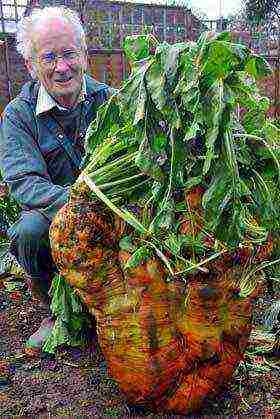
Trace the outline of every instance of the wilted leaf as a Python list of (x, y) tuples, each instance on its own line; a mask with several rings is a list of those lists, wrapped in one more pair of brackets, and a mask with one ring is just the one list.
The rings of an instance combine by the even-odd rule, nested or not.
[(246, 64), (245, 71), (247, 72), (257, 80), (267, 76), (271, 75), (272, 71), (270, 66), (266, 60), (262, 57), (255, 55), (251, 55), (248, 60)]

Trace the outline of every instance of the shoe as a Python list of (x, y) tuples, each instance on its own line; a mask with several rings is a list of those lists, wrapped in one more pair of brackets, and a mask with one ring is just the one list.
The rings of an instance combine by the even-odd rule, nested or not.
[(46, 317), (42, 322), (39, 328), (35, 333), (30, 336), (25, 345), (25, 352), (27, 355), (32, 357), (40, 355), (44, 344), (50, 335), (54, 326), (55, 320), (55, 319), (51, 317)]

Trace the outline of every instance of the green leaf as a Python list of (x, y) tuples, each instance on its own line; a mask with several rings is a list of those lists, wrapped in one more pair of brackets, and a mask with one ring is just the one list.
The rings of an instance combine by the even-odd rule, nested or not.
[(128, 251), (132, 252), (135, 248), (134, 244), (133, 246), (132, 238), (129, 236), (124, 236), (119, 242), (119, 246), (121, 250)]
[(246, 62), (245, 71), (256, 79), (260, 79), (264, 77), (266, 77), (272, 74), (272, 70), (270, 66), (266, 60), (262, 57), (255, 55), (251, 55)]
[(203, 179), (203, 177), (201, 176), (193, 176), (195, 177), (188, 178), (184, 185), (185, 189), (185, 190), (189, 190), (193, 188), (195, 186), (197, 186), (202, 183)]
[(85, 310), (80, 300), (74, 291), (61, 275), (57, 275), (52, 279), (51, 297), (52, 295), (51, 307), (51, 311), (56, 320), (54, 326), (50, 335), (44, 344), (43, 348), (43, 352), (54, 353), (60, 345), (79, 346), (85, 344), (85, 333), (90, 323), (89, 316)]
[(132, 62), (142, 60), (148, 58), (150, 54), (150, 42), (151, 40), (150, 35), (130, 35), (132, 36), (127, 36), (124, 41), (123, 46), (124, 52), (127, 58)]
[(156, 133), (152, 140), (152, 144), (151, 145), (152, 149), (155, 153), (159, 153), (164, 152), (167, 144), (167, 138), (166, 134), (162, 132), (157, 132), (159, 133)]
[(215, 40), (208, 43), (203, 62), (203, 66), (204, 84), (209, 87), (218, 80), (222, 80), (227, 78), (231, 72), (238, 69), (241, 70), (245, 65), (249, 52), (248, 48), (240, 44), (235, 44), (228, 42)]
[(233, 187), (234, 193), (237, 186), (239, 181), (239, 170), (237, 160), (237, 158), (234, 145), (234, 140), (232, 134), (228, 129), (224, 134), (223, 139), (223, 144), (225, 152), (224, 154), (225, 160), (226, 165), (230, 172)]
[(230, 199), (231, 195), (231, 179), (228, 173), (222, 166), (215, 176), (213, 176), (212, 181), (209, 187), (205, 192), (202, 199), (202, 205), (205, 211), (205, 218), (211, 230), (216, 228), (219, 223), (220, 218), (226, 206)]
[[(237, 206), (230, 202), (226, 211), (221, 214), (221, 222), (217, 226), (215, 231), (217, 239), (224, 242), (233, 249), (236, 248), (243, 239), (245, 231), (245, 226), (242, 224), (240, 215), (241, 213), (241, 205)], [(224, 227), (226, 224), (227, 228)]]
[(224, 91), (224, 86), (221, 80), (214, 83), (208, 91), (203, 100), (203, 111), (205, 116), (205, 120), (208, 126), (206, 130), (205, 138), (205, 142), (207, 149), (205, 160), (203, 168), (203, 175), (207, 174), (210, 168), (213, 159), (217, 158), (216, 157), (215, 147), (216, 141), (220, 132), (220, 126), (225, 107), (225, 103), (223, 99)]
[(150, 96), (157, 110), (161, 111), (167, 104), (167, 97), (165, 87), (165, 79), (160, 62), (153, 62), (150, 66), (146, 73), (145, 78), (145, 83)]
[(231, 42), (232, 38), (232, 33), (228, 31), (225, 31), (215, 34), (214, 39), (217, 41), (222, 41)]
[(257, 105), (255, 108), (246, 112), (243, 117), (243, 128), (244, 126), (246, 132), (250, 134), (258, 134), (262, 128), (265, 122), (265, 118), (266, 118), (265, 114)]
[(45, 342), (43, 347), (43, 351), (49, 353), (55, 353), (56, 350), (62, 345), (69, 345), (71, 340), (70, 337), (68, 330), (65, 324), (62, 320), (63, 319), (58, 318), (55, 323), (54, 327), (53, 327), (51, 335)]
[[(189, 45), (186, 43), (177, 43), (172, 45), (171, 45), (169, 49), (164, 51), (166, 53), (162, 57), (162, 65), (164, 68), (164, 75), (166, 79), (168, 85), (168, 89), (172, 89), (177, 81), (177, 74), (179, 66), (182, 64), (181, 59), (181, 54), (187, 50), (189, 52)], [(190, 57), (188, 62), (191, 63)], [(186, 68), (186, 62), (185, 65), (184, 71)], [(185, 60), (186, 61), (186, 57)]]
[(197, 132), (200, 131), (200, 126), (195, 120), (190, 127), (189, 126), (185, 134), (184, 138), (184, 142), (187, 142), (192, 139), (196, 137)]
[(169, 249), (170, 249), (173, 254), (177, 256), (180, 255), (181, 251), (182, 240), (179, 238), (182, 237), (178, 235), (173, 233), (174, 234), (170, 234), (165, 240), (165, 246)]
[(268, 121), (264, 121), (266, 122), (263, 124), (261, 133), (264, 137), (268, 147), (262, 147), (260, 150), (260, 147), (258, 151), (262, 152), (263, 157), (270, 158), (272, 157), (270, 152), (274, 152), (273, 153), (279, 162), (280, 162), (280, 130), (277, 126), (272, 123)]
[(175, 218), (175, 209), (174, 202), (173, 200), (169, 198), (168, 200), (164, 200), (163, 202), (159, 204), (158, 210), (154, 219), (149, 227), (149, 231), (154, 232), (160, 231), (164, 230), (165, 231), (171, 228), (174, 222)]
[(168, 236), (165, 240), (165, 246), (176, 256), (182, 256), (182, 252), (191, 251), (191, 252), (200, 255), (198, 254), (203, 254), (205, 250), (205, 246), (203, 244), (201, 235), (195, 237), (190, 235), (184, 234), (186, 235), (175, 234), (173, 233)]
[(96, 118), (90, 125), (87, 131), (85, 141), (85, 147), (86, 153), (90, 155), (92, 151), (94, 151), (97, 145), (101, 144), (104, 139), (108, 137), (109, 133), (113, 133), (119, 129), (120, 118), (119, 107), (117, 103), (117, 95), (112, 95), (109, 100), (99, 107)]
[(137, 166), (141, 171), (143, 173), (150, 176), (151, 178), (155, 180), (160, 181), (164, 178), (164, 174), (161, 168), (156, 162), (156, 156), (152, 151), (152, 150), (148, 148), (147, 149), (143, 149), (139, 151), (135, 159), (135, 162)]
[(141, 246), (134, 252), (126, 263), (124, 268), (127, 269), (132, 269), (145, 262), (151, 257), (153, 253), (151, 249), (149, 247), (145, 246)]
[(145, 118), (146, 110), (147, 97), (145, 77), (147, 71), (149, 67), (153, 62), (151, 61), (134, 73), (130, 79), (126, 82), (124, 86), (121, 90), (119, 98), (119, 103), (121, 114), (125, 119), (134, 125), (136, 125)]

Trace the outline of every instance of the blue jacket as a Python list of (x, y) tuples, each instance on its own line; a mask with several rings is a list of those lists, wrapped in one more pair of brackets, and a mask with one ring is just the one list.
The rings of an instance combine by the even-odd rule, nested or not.
[[(47, 219), (51, 221), (59, 209), (67, 202), (70, 186), (77, 178), (82, 157), (81, 152), (81, 145), (72, 143), (71, 138), (67, 138), (58, 123), (46, 113), (36, 116), (35, 111), (39, 86), (38, 82), (32, 81), (25, 84), (20, 94), (12, 101), (8, 105), (3, 113), (0, 134), (0, 169), (4, 181), (8, 184), (11, 194), (23, 209), (39, 210)], [(84, 133), (95, 116), (98, 106), (107, 99), (110, 87), (97, 81), (86, 75), (86, 95), (83, 107), (83, 114), (81, 132)], [(83, 142), (83, 135), (79, 141)]]

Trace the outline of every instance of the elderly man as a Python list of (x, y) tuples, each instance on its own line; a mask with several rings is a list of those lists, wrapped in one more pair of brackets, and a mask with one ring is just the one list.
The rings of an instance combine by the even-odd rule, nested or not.
[[(48, 239), (49, 226), (54, 216), (68, 199), (69, 189), (79, 174), (79, 168), (83, 154), (83, 141), (86, 129), (95, 116), (98, 106), (108, 98), (109, 87), (96, 81), (85, 74), (87, 61), (85, 34), (78, 17), (74, 11), (59, 7), (47, 7), (32, 12), (29, 17), (24, 17), (19, 24), (17, 36), (18, 50), (23, 56), (33, 81), (26, 83), (21, 92), (5, 109), (2, 119), (2, 131), (0, 139), (0, 169), (12, 195), (22, 208), (20, 219), (7, 231), (11, 242), (11, 250), (27, 274), (33, 290), (42, 301), (48, 302), (48, 292), (55, 267), (51, 257)], [(27, 341), (27, 347), (40, 348), (53, 325), (53, 318), (47, 318), (42, 323), (40, 329)]]

